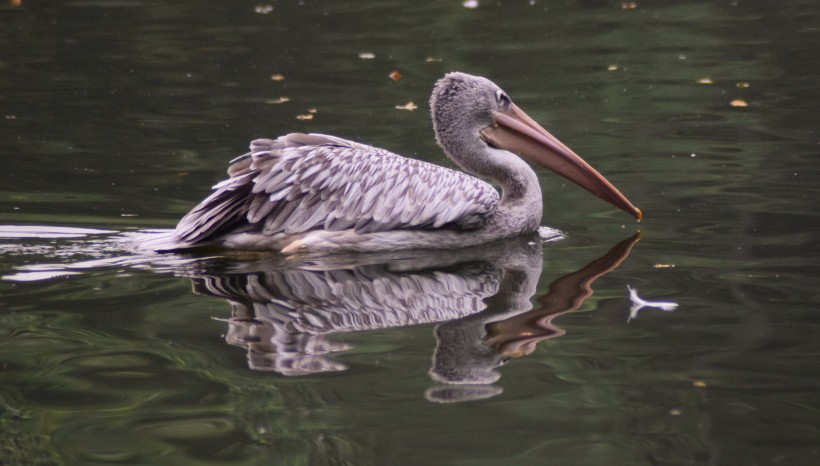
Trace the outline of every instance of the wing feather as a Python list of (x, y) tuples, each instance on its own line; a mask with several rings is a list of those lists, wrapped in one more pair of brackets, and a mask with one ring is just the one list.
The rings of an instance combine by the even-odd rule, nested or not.
[(491, 185), (465, 174), (418, 160), (404, 158), (387, 151), (326, 135), (293, 133), (274, 140), (261, 139), (251, 142), (251, 152), (236, 159), (228, 169), (231, 178), (215, 185), (213, 193), (182, 219), (174, 234), (188, 244), (206, 242), (237, 231), (257, 232), (268, 235), (301, 233), (318, 229), (335, 231), (354, 228), (359, 234), (397, 229), (448, 228), (475, 229), (485, 224), (499, 204), (499, 194)]

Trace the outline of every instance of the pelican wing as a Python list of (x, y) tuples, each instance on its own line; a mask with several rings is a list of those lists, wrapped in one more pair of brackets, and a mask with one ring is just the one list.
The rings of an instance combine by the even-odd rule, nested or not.
[(463, 173), (421, 161), (405, 158), (381, 149), (326, 135), (293, 133), (274, 140), (261, 139), (251, 142), (251, 152), (234, 160), (228, 171), (230, 178), (216, 185), (213, 193), (182, 219), (174, 233), (177, 238), (189, 244), (206, 242), (228, 233), (248, 232), (267, 235), (303, 233), (312, 230), (336, 230), (354, 229), (358, 234), (399, 229), (435, 229), (444, 228), (475, 229), (483, 226), (499, 204), (499, 194), (491, 185)]

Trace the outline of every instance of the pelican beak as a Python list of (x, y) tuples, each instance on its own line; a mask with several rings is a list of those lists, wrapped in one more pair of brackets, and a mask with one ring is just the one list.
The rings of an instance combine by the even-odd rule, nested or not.
[(590, 192), (633, 216), (640, 222), (642, 215), (641, 211), (637, 208), (606, 179), (579, 156), (547, 131), (514, 104), (510, 103), (507, 109), (500, 110), (495, 113), (495, 124), (479, 131), (483, 140), (494, 147), (507, 150), (529, 161), (538, 163), (573, 182)]

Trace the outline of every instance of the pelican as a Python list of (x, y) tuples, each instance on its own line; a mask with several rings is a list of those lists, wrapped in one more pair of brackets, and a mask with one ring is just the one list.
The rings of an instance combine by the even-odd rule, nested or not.
[[(640, 220), (642, 212), (591, 166), (522, 111), (502, 89), (488, 79), (452, 71), (437, 82), (429, 102), (437, 143), (454, 163), (473, 176), (444, 167), (397, 155), (388, 151), (329, 135), (292, 133), (275, 139), (258, 139), (251, 142), (250, 152), (231, 161), (228, 170), (229, 178), (215, 185), (212, 194), (183, 217), (174, 231), (153, 247), (163, 251), (205, 246), (244, 250), (272, 250), (284, 253), (348, 251), (382, 251), (423, 248), (448, 249), (473, 246), (533, 232), (539, 227), (542, 215), (542, 195), (536, 174), (522, 158), (541, 164)], [(478, 177), (490, 180), (500, 187), (500, 191)]]

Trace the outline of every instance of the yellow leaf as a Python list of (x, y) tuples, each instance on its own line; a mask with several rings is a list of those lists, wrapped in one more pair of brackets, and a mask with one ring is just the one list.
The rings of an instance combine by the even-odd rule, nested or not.
[(416, 104), (413, 104), (415, 103), (411, 101), (403, 105), (396, 105), (396, 109), (411, 111), (412, 111), (418, 108)]

